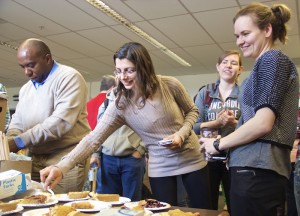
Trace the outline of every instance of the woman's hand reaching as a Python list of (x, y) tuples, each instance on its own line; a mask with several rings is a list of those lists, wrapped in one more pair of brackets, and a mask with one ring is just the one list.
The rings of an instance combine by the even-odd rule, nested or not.
[(61, 171), (58, 167), (52, 166), (50, 166), (45, 168), (41, 170), (40, 171), (40, 178), (42, 183), (43, 181), (44, 185), (44, 190), (47, 190), (49, 186), (50, 189), (54, 188), (55, 185), (61, 180), (63, 176)]

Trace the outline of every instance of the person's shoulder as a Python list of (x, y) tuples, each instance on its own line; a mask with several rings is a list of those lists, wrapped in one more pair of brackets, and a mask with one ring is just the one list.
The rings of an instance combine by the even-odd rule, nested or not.
[(288, 59), (289, 57), (281, 51), (280, 50), (272, 49), (270, 50), (269, 50), (262, 54), (260, 58), (262, 60), (269, 60), (271, 61), (282, 58), (286, 58)]
[(58, 70), (56, 74), (57, 74), (57, 76), (62, 78), (63, 77), (70, 79), (75, 79), (73, 78), (82, 79), (84, 80), (84, 78), (80, 72), (76, 69), (70, 66), (61, 64), (57, 64), (59, 65)]
[(271, 64), (269, 65), (287, 64), (292, 65), (294, 64), (290, 58), (283, 52), (280, 50), (272, 49), (266, 52), (260, 57), (260, 61), (263, 62), (267, 62)]
[(174, 82), (178, 81), (178, 79), (172, 76), (161, 75), (157, 75), (157, 77), (161, 79), (161, 80), (165, 82), (169, 82), (176, 81)]
[(177, 78), (170, 76), (168, 76), (158, 75), (158, 80), (163, 83), (170, 87), (174, 86), (175, 87), (179, 85), (180, 84), (181, 84), (179, 80)]

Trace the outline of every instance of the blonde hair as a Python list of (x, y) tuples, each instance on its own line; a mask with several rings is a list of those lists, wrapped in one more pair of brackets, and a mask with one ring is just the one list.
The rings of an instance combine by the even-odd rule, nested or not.
[(258, 28), (262, 30), (266, 28), (269, 24), (271, 24), (273, 29), (272, 33), (272, 37), (273, 43), (278, 39), (284, 44), (286, 43), (287, 39), (287, 30), (286, 23), (290, 20), (291, 14), (291, 10), (284, 4), (276, 4), (271, 7), (268, 6), (260, 3), (253, 3), (248, 5), (244, 8), (239, 11), (235, 16), (233, 20), (234, 24), (239, 17), (248, 15), (252, 17), (253, 21), (258, 27)]
[[(224, 59), (225, 58), (230, 55), (237, 55), (239, 59), (239, 66), (241, 70), (242, 64), (242, 58), (240, 52), (237, 50), (227, 50), (223, 52), (218, 58), (217, 64), (220, 65)], [(237, 74), (235, 81), (235, 83), (238, 83), (238, 79), (240, 74)]]

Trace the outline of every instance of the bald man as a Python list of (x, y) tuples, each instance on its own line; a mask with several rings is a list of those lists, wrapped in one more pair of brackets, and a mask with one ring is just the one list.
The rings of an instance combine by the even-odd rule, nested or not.
[[(90, 128), (86, 118), (87, 85), (84, 79), (78, 71), (68, 66), (60, 64), (53, 60), (49, 47), (42, 41), (38, 39), (32, 38), (24, 41), (20, 46), (17, 53), (18, 64), (20, 65), (29, 80), (20, 90), (19, 95), (19, 101), (17, 105), (15, 113), (12, 117), (7, 133), (10, 151), (15, 152), (26, 147), (33, 161), (32, 180), (40, 181), (39, 170), (56, 163), (74, 148), (84, 136), (90, 132)], [(78, 164), (65, 176), (58, 186), (54, 188), (55, 193), (66, 193), (70, 191), (81, 191), (87, 174), (89, 164), (85, 160)]]

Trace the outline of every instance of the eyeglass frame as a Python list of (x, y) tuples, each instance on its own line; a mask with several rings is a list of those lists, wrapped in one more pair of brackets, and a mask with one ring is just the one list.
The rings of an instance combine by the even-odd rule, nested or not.
[(114, 76), (121, 76), (123, 73), (123, 76), (127, 75), (128, 76), (133, 76), (133, 74), (137, 71), (136, 68), (126, 68), (126, 69), (122, 71), (123, 70), (118, 70), (116, 69), (112, 72), (116, 75)]

